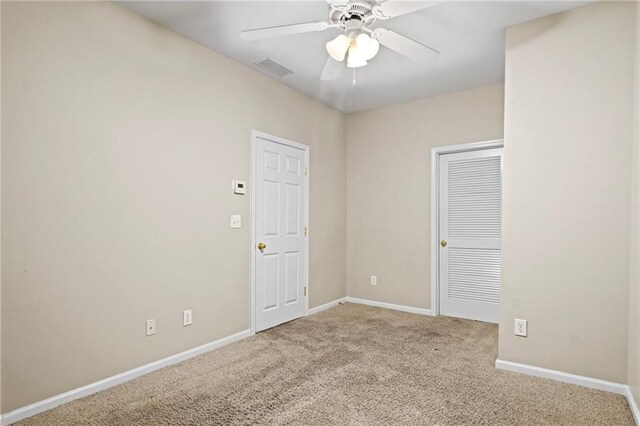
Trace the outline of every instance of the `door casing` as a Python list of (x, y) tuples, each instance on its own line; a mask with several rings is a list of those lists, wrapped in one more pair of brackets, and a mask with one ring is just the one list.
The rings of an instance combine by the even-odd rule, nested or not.
[(304, 301), (304, 315), (307, 315), (309, 307), (309, 259), (310, 255), (309, 250), (309, 195), (310, 191), (309, 180), (309, 162), (310, 150), (309, 146), (296, 142), (255, 130), (253, 130), (251, 136), (251, 197), (251, 276), (250, 293), (251, 297), (250, 310), (250, 325), (251, 335), (256, 334), (256, 302), (255, 298), (256, 294), (256, 249), (257, 241), (256, 234), (257, 166), (257, 142), (259, 138), (272, 142), (295, 148), (304, 151), (305, 165), (305, 175), (304, 177), (306, 189), (303, 203), (305, 207), (305, 211), (303, 219), (304, 223), (303, 225), (307, 230), (307, 235), (304, 240), (305, 248), (305, 258), (303, 264), (304, 269), (303, 274), (305, 285), (307, 289), (306, 295), (303, 295)]
[(440, 291), (440, 274), (439, 267), (440, 263), (439, 259), (440, 253), (439, 246), (440, 242), (439, 229), (439, 213), (440, 209), (439, 202), (439, 171), (440, 155), (481, 150), (493, 148), (504, 148), (504, 141), (500, 139), (487, 141), (431, 148), (431, 240), (430, 244), (431, 252), (431, 315), (436, 316), (440, 315), (440, 305), (439, 301)]

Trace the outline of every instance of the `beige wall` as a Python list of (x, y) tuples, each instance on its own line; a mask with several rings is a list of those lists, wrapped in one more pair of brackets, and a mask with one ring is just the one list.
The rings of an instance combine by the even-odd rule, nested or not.
[[(503, 133), (503, 85), (499, 84), (478, 89), (347, 115), (347, 187), (348, 202), (347, 225), (347, 279), (349, 296), (421, 308), (430, 308), (430, 235), (431, 147), (500, 139)], [(370, 275), (377, 275), (378, 286), (370, 286)]]
[[(11, 254), (2, 258), (2, 400), (4, 412), (249, 328), (250, 198), (232, 195), (231, 179), (250, 179), (250, 133), (253, 128), (311, 145), (310, 207), (310, 307), (345, 296), (346, 172), (345, 115), (111, 3), (2, 3), (2, 104), (11, 106), (2, 110), (2, 252)], [(229, 214), (243, 214), (243, 229), (229, 230)], [(157, 319), (157, 335), (145, 338), (145, 319)], [(193, 308), (194, 325), (182, 328), (182, 309)]]
[[(508, 28), (506, 54), (503, 231), (503, 264), (499, 353), (501, 359), (622, 383), (626, 382), (628, 316), (630, 196), (632, 137), (632, 111), (634, 76), (634, 7), (632, 3), (602, 2)], [(529, 320), (529, 338), (520, 338), (513, 335), (514, 317)]]
[(632, 204), (631, 255), (629, 306), (629, 329), (628, 382), (637, 403), (640, 407), (640, 222), (640, 90), (640, 7), (636, 5), (636, 46), (634, 120), (634, 143), (632, 189)]
[[(231, 195), (230, 180), (250, 178), (250, 131), (254, 128), (311, 145), (311, 307), (346, 296), (430, 309), (430, 148), (502, 138), (504, 86), (495, 85), (347, 116), (110, 3), (3, 3), (1, 10), (2, 62), (2, 112), (2, 227), (1, 316), (2, 324), (1, 413), (248, 328), (249, 308), (249, 198)], [(633, 17), (630, 4), (598, 4), (514, 27), (508, 30), (505, 147), (504, 267), (499, 358), (631, 384), (639, 397), (640, 315), (638, 305), (638, 109), (636, 113), (634, 188), (631, 183), (631, 122)], [(530, 338), (517, 340), (512, 334), (515, 316), (530, 320)], [(144, 321), (150, 317), (158, 320), (157, 336), (144, 337)], [(243, 214), (243, 230), (228, 229), (231, 213)], [(194, 309), (194, 326), (181, 327), (181, 311)], [(632, 246), (632, 256), (611, 248)], [(378, 286), (369, 285), (369, 275), (378, 275)]]

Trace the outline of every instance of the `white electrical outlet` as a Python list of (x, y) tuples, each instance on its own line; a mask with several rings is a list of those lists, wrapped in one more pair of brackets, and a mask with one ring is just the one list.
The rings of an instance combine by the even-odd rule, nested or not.
[(156, 332), (156, 323), (155, 319), (151, 319), (146, 321), (146, 335), (149, 336), (154, 335)]
[(371, 285), (375, 286), (376, 284), (377, 286), (377, 276), (372, 275), (371, 278)]
[(230, 227), (233, 228), (241, 228), (241, 215), (231, 215), (230, 222)]
[(527, 337), (527, 331), (528, 333), (527, 327), (527, 320), (519, 319), (515, 319), (515, 335), (518, 336)]
[(184, 310), (183, 313), (183, 326), (187, 326), (192, 324), (192, 310), (188, 309), (190, 310)]

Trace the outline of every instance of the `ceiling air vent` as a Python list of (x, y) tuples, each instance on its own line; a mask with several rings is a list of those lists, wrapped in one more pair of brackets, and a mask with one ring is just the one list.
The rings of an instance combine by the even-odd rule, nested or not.
[(284, 77), (286, 75), (294, 73), (289, 69), (269, 58), (268, 58), (260, 62), (255, 63), (256, 66), (265, 71), (280, 78)]

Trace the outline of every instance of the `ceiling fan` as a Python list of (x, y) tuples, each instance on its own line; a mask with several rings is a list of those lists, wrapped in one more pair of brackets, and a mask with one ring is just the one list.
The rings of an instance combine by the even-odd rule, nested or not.
[(365, 66), (378, 52), (380, 44), (418, 63), (427, 63), (437, 59), (438, 51), (385, 28), (373, 26), (377, 20), (384, 20), (410, 13), (436, 5), (437, 1), (369, 0), (327, 0), (330, 7), (328, 22), (324, 21), (295, 24), (242, 31), (241, 35), (245, 40), (252, 41), (311, 32), (320, 32), (334, 27), (343, 32), (325, 45), (329, 56), (320, 80), (333, 80), (339, 78), (345, 67), (354, 68)]

